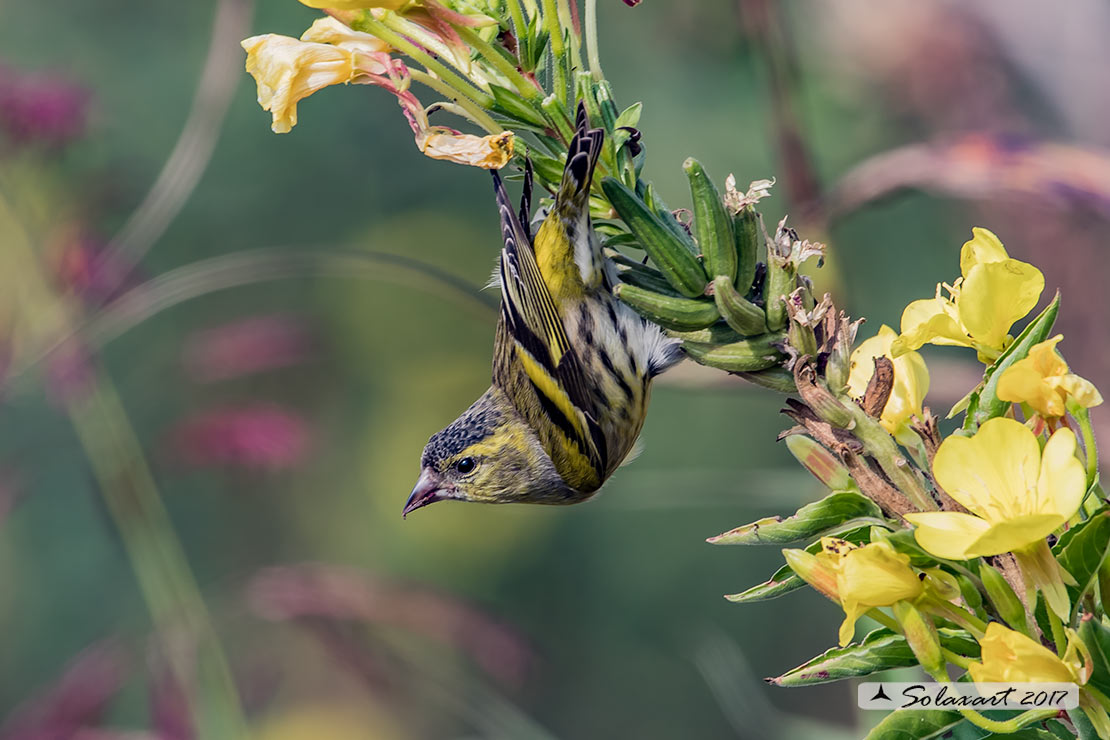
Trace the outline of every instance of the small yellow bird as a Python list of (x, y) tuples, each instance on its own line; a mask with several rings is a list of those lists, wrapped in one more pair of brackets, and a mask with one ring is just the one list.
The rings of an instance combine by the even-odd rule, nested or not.
[(432, 436), (422, 454), (422, 473), (403, 509), (403, 514), (444, 499), (494, 503), (570, 504), (588, 499), (626, 458), (638, 437), (647, 412), (651, 379), (682, 359), (681, 345), (612, 296), (617, 274), (603, 254), (589, 217), (589, 191), (605, 132), (591, 128), (583, 106), (578, 107), (576, 133), (569, 148), (562, 181), (551, 209), (532, 241), (529, 229), (531, 171), (528, 165), (519, 217), (513, 210), (497, 171), (492, 173), (504, 240), (498, 273), (502, 299), (495, 341), (492, 386), (449, 426)]

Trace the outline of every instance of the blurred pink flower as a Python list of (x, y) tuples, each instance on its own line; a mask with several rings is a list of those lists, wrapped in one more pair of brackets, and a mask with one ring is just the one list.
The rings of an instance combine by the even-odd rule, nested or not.
[(39, 143), (59, 148), (84, 134), (87, 121), (87, 109), (90, 96), (87, 90), (71, 82), (57, 77), (24, 73), (7, 67), (0, 67), (0, 130), (17, 143)]
[(295, 467), (303, 461), (309, 449), (309, 432), (307, 423), (301, 416), (274, 404), (257, 404), (238, 407), (216, 409), (193, 414), (177, 424), (170, 434), (174, 452), (187, 464), (200, 467), (207, 466), (234, 465), (256, 469), (278, 470)]
[(89, 725), (95, 725), (104, 713), (109, 702), (122, 686), (127, 670), (127, 659), (121, 647), (111, 641), (92, 646), (73, 659), (57, 682), (17, 708), (0, 727), (0, 740), (57, 740), (82, 737), (81, 731)]
[(213, 382), (293, 365), (305, 361), (313, 351), (313, 342), (308, 329), (301, 319), (288, 315), (272, 315), (247, 318), (195, 333), (186, 340), (182, 353), (182, 363), (191, 379), (198, 382)]
[(343, 620), (360, 620), (378, 625), (398, 627), (444, 642), (468, 653), (488, 673), (508, 684), (516, 684), (522, 680), (532, 660), (532, 650), (516, 630), (457, 598), (426, 588), (388, 583), (358, 570), (323, 564), (304, 564), (266, 569), (257, 574), (248, 585), (248, 599), (253, 611), (265, 619), (280, 621), (311, 617), (322, 617)]

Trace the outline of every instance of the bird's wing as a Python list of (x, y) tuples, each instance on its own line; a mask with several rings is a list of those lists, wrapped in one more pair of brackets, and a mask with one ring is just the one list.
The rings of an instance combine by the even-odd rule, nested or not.
[(599, 473), (605, 469), (606, 452), (604, 435), (596, 420), (590, 386), (579, 358), (570, 343), (556, 305), (544, 281), (525, 227), (514, 212), (498, 174), (494, 171), (493, 176), (503, 235), (503, 246), (500, 263), (501, 308), (502, 318), (514, 343), (517, 354), (543, 408), (552, 421), (563, 430)]

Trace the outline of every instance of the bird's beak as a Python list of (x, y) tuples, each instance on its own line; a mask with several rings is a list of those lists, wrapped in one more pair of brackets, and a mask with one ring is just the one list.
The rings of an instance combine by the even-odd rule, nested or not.
[(448, 497), (447, 492), (443, 490), (444, 480), (436, 471), (425, 466), (403, 509), (403, 518), (415, 510)]

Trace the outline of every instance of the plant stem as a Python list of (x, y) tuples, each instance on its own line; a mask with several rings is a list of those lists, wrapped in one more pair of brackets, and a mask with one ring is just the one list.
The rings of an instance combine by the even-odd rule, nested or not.
[(461, 94), (438, 78), (426, 72), (414, 69), (410, 71), (412, 79), (436, 91), (448, 98), (459, 108), (465, 111), (465, 117), (491, 134), (501, 133), (503, 129), (481, 108), (471, 99)]
[(585, 32), (590, 72), (595, 82), (600, 82), (604, 77), (600, 62), (597, 27), (596, 0), (585, 0)]
[(565, 61), (565, 51), (563, 31), (559, 22), (555, 0), (543, 0), (543, 21), (548, 31), (552, 65), (554, 78), (552, 84), (552, 93), (560, 103), (564, 102), (567, 92), (567, 77)]
[(472, 29), (465, 26), (452, 26), (463, 41), (476, 51), (491, 65), (507, 79), (526, 100), (533, 101), (540, 100), (543, 96), (541, 90), (529, 80), (507, 59), (496, 49)]
[(960, 668), (966, 670), (974, 660), (968, 657), (961, 655), (941, 646), (941, 651), (947, 661)]
[(531, 39), (528, 33), (528, 24), (525, 18), (525, 12), (520, 0), (508, 0), (507, 4), (512, 21), (516, 37), (518, 48), (518, 57), (523, 63), (524, 59), (531, 59)]
[(976, 711), (968, 709), (959, 709), (961, 715), (973, 724), (981, 728), (997, 734), (1008, 734), (1015, 733), (1024, 727), (1038, 721), (1056, 716), (1059, 710), (1055, 709), (1045, 709), (1029, 710), (1006, 721), (994, 720), (988, 718)]
[(909, 462), (900, 452), (894, 440), (880, 425), (855, 403), (843, 404), (856, 422), (853, 433), (864, 445), (868, 453), (873, 456), (892, 483), (921, 511), (934, 511), (938, 508), (936, 504), (925, 490)]
[(490, 108), (494, 101), (491, 95), (481, 90), (399, 33), (395, 31), (383, 22), (373, 18), (368, 12), (362, 14), (359, 19), (352, 23), (352, 28), (368, 33), (379, 38), (423, 65), (460, 94), (471, 99), (482, 108)]
[(571, 40), (570, 46), (572, 71), (583, 69), (580, 51), (580, 42), (579, 35), (576, 29), (572, 12), (568, 0), (557, 0), (560, 25), (569, 31), (569, 36)]
[(1098, 473), (1098, 457), (1097, 446), (1088, 410), (1073, 402), (1068, 404), (1070, 408), (1068, 409), (1079, 424), (1083, 441), (1087, 479), (1087, 488), (1091, 487), (1097, 479)]

